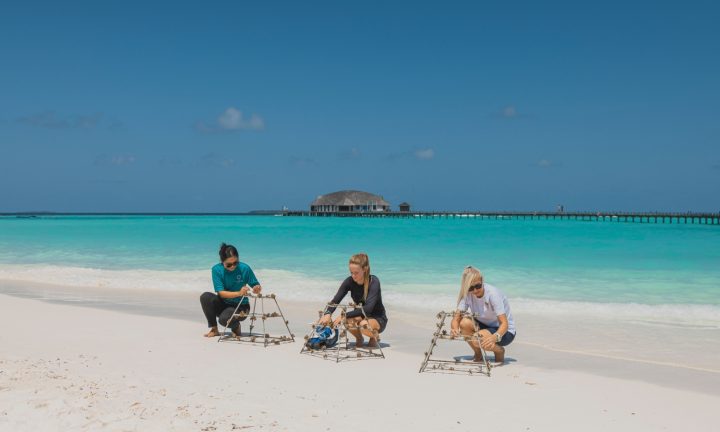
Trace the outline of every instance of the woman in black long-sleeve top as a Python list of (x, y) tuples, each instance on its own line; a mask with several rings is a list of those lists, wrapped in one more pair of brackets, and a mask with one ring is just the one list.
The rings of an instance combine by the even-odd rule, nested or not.
[[(331, 303), (339, 304), (349, 291), (355, 304), (362, 305), (362, 310), (358, 308), (348, 311), (346, 315), (349, 331), (356, 337), (356, 344), (359, 348), (364, 342), (363, 335), (369, 336), (368, 347), (378, 347), (378, 339), (374, 336), (384, 331), (388, 321), (384, 307), (382, 303), (380, 282), (377, 276), (370, 274), (369, 258), (366, 254), (361, 253), (352, 256), (349, 261), (349, 270), (351, 275), (343, 281)], [(330, 324), (335, 307), (328, 307), (318, 323), (322, 325)], [(333, 321), (336, 327), (341, 321), (343, 317), (339, 316)], [(366, 324), (369, 328), (365, 329)]]

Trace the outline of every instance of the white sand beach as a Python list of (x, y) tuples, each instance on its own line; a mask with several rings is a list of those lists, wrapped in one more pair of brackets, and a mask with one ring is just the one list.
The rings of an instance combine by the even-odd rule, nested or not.
[[(304, 333), (317, 305), (279, 301), (297, 337), (295, 343), (266, 347), (220, 342), (202, 337), (205, 327), (196, 295), (128, 292), (78, 296), (40, 298), (53, 287), (29, 286), (3, 280), (0, 305), (0, 431), (106, 431), (161, 430), (184, 431), (277, 430), (295, 431), (366, 430), (465, 431), (483, 429), (530, 431), (646, 431), (715, 430), (720, 420), (720, 373), (703, 360), (696, 364), (676, 364), (661, 356), (648, 360), (622, 358), (611, 351), (594, 352), (579, 344), (576, 349), (548, 346), (541, 336), (560, 327), (522, 318), (524, 329), (508, 350), (509, 363), (492, 370), (492, 377), (417, 372), (431, 335), (434, 316), (420, 317), (407, 310), (394, 312), (384, 338), (386, 359), (335, 362), (300, 354)], [(459, 356), (470, 353), (460, 342), (449, 350)], [(717, 349), (716, 331), (710, 335), (709, 349)]]

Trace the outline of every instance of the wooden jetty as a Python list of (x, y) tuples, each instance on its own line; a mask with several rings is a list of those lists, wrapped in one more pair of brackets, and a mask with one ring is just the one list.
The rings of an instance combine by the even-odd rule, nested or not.
[(502, 211), (498, 212), (484, 211), (421, 211), (399, 212), (317, 212), (298, 210), (270, 210), (259, 213), (255, 212), (245, 213), (222, 212), (212, 213), (155, 213), (151, 212), (137, 213), (55, 213), (45, 212), (31, 213), (27, 212), (19, 213), (0, 213), (0, 218), (18, 218), (39, 219), (47, 217), (70, 216), (192, 216), (302, 216), (324, 217), (407, 218), (468, 218), (502, 220), (565, 220), (639, 223), (720, 225), (720, 213), (698, 213), (694, 212), (682, 213), (656, 212), (600, 212), (596, 211), (574, 212), (564, 212), (520, 211), (516, 212)]
[(344, 217), (384, 218), (388, 217), (397, 218), (469, 218), (503, 220), (562, 220), (640, 223), (673, 224), (689, 224), (720, 225), (720, 213), (672, 213), (650, 212), (543, 212), (536, 211), (516, 212), (460, 211), (453, 212), (449, 211), (422, 211), (400, 212), (327, 212), (293, 211), (288, 210), (280, 213), (284, 216)]

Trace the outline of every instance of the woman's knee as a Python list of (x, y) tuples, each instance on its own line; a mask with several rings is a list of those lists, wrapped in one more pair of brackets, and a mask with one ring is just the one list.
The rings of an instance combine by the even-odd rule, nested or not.
[(360, 317), (353, 317), (351, 318), (346, 318), (347, 325), (350, 326), (360, 326), (363, 319)]
[(219, 321), (221, 325), (227, 325), (227, 323), (231, 318), (233, 314), (234, 308), (225, 308), (218, 316), (218, 321)]
[(363, 319), (357, 321), (357, 326), (360, 331), (365, 335), (369, 336), (370, 334), (370, 330), (371, 328), (367, 320)]
[(379, 332), (381, 327), (377, 320), (371, 319), (363, 320), (358, 324), (363, 332), (366, 336), (373, 337), (380, 333)]
[(474, 332), (475, 330), (475, 326), (474, 321), (468, 318), (463, 318), (461, 322), (460, 323), (460, 328), (463, 334), (470, 334)]
[(201, 304), (208, 304), (213, 302), (217, 296), (217, 294), (209, 292), (203, 292), (205, 293), (201, 294), (200, 299)]

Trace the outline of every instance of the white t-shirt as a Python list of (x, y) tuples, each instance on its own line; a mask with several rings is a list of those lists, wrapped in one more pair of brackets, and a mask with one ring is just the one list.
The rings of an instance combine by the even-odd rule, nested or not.
[(492, 327), (499, 327), (500, 325), (497, 316), (505, 314), (508, 321), (508, 331), (514, 335), (516, 333), (514, 321), (508, 301), (505, 295), (497, 288), (487, 283), (484, 283), (484, 296), (478, 299), (472, 292), (467, 294), (459, 303), (457, 309), (462, 312), (466, 312), (469, 308), (471, 312), (478, 315), (476, 319), (487, 326)]

